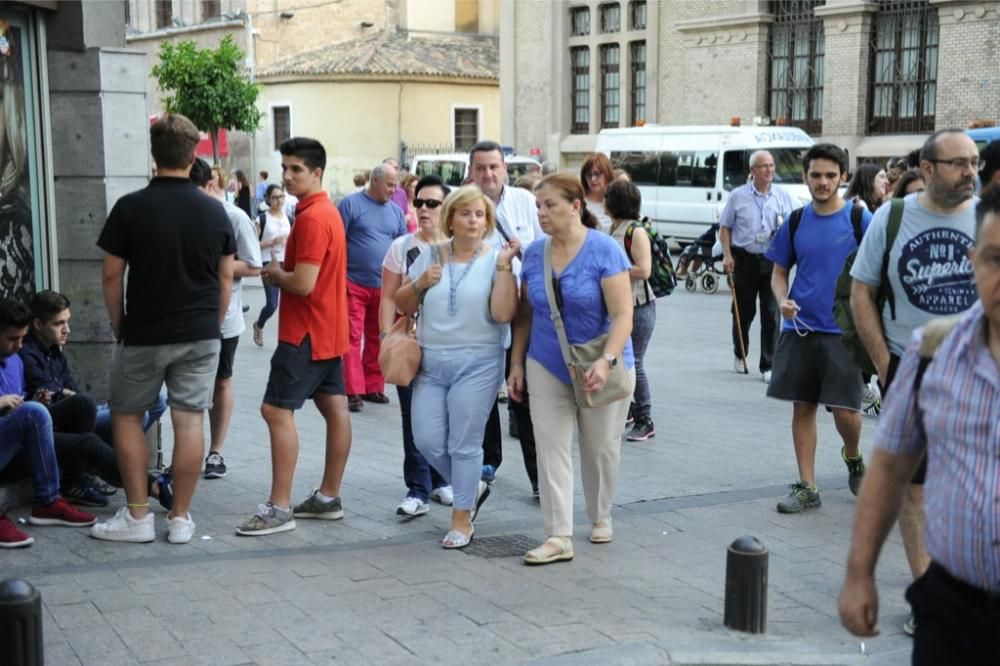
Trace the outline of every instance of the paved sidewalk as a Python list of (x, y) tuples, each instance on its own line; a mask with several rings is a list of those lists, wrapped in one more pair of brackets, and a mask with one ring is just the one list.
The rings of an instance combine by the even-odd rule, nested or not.
[[(340, 522), (300, 521), (294, 532), (258, 538), (235, 537), (234, 528), (265, 499), (271, 475), (267, 432), (258, 410), (275, 340), (276, 320), (268, 325), (264, 349), (255, 348), (247, 331), (236, 354), (236, 411), (225, 454), (230, 474), (223, 480), (200, 482), (192, 512), (198, 527), (196, 540), (184, 547), (166, 544), (161, 516), (155, 545), (116, 545), (89, 539), (82, 530), (29, 527), (37, 542), (29, 549), (0, 552), (2, 577), (22, 576), (41, 589), (47, 664), (407, 664), (435, 662), (578, 664), (906, 664), (911, 642), (900, 630), (908, 609), (901, 597), (910, 576), (896, 534), (887, 544), (879, 571), (883, 636), (862, 646), (841, 628), (835, 613), (855, 502), (849, 492), (832, 419), (821, 415), (818, 463), (823, 507), (801, 516), (778, 515), (773, 506), (794, 479), (789, 405), (766, 399), (759, 375), (741, 376), (732, 373), (728, 323), (729, 293), (691, 295), (682, 290), (658, 303), (658, 324), (647, 360), (652, 376), (657, 437), (643, 444), (624, 444), (613, 544), (590, 545), (585, 515), (577, 515), (576, 560), (534, 569), (521, 565), (520, 554), (545, 537), (515, 441), (505, 437), (505, 462), (477, 525), (476, 540), (465, 552), (444, 552), (438, 544), (448, 525), (448, 510), (435, 504), (428, 515), (402, 523), (393, 512), (404, 493), (397, 403), (370, 406), (352, 417), (354, 440), (343, 491), (346, 518)], [(767, 634), (749, 637), (722, 626), (726, 546), (744, 533), (758, 537), (771, 551)], [(323, 423), (309, 406), (298, 415), (302, 444), (294, 496), (305, 496), (321, 476)], [(253, 315), (264, 301), (261, 289), (247, 289)], [(875, 421), (865, 419), (862, 448), (869, 451)]]

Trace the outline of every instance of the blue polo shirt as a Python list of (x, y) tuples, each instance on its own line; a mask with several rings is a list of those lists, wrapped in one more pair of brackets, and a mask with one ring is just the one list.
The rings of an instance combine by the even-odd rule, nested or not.
[(345, 229), (347, 245), (347, 277), (350, 282), (370, 288), (381, 288), (381, 268), (383, 260), (393, 240), (407, 233), (404, 216), (399, 207), (393, 202), (380, 203), (371, 198), (366, 191), (351, 193), (341, 201), (338, 207)]

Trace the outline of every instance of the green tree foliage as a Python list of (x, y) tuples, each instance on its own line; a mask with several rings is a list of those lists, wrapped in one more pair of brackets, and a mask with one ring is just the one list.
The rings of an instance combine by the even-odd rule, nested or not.
[(152, 74), (156, 79), (160, 88), (166, 95), (163, 100), (167, 112), (185, 115), (200, 129), (209, 133), (212, 140), (215, 163), (219, 163), (218, 144), (218, 129), (223, 128), (252, 132), (258, 128), (261, 114), (256, 105), (261, 87), (248, 81), (243, 69), (244, 55), (236, 45), (231, 36), (227, 35), (220, 43), (217, 49), (199, 49), (194, 41), (182, 41), (175, 44), (163, 42), (159, 54), (160, 62), (152, 68)]

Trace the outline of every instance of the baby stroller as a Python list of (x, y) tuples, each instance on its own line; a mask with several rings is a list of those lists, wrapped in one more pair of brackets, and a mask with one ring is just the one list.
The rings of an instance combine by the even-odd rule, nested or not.
[(721, 244), (717, 239), (719, 224), (717, 223), (683, 250), (678, 261), (677, 275), (678, 279), (684, 279), (687, 291), (694, 293), (700, 284), (703, 291), (712, 294), (717, 292), (720, 279), (725, 275), (721, 264), (723, 257)]

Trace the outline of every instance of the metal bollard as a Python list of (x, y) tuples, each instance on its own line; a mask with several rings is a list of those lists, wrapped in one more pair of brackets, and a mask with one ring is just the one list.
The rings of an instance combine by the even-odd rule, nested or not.
[(766, 618), (768, 575), (768, 551), (760, 541), (751, 536), (744, 536), (735, 540), (728, 548), (726, 572), (724, 624), (729, 628), (752, 633), (764, 633), (766, 629)]
[(44, 666), (41, 607), (41, 596), (28, 582), (21, 579), (8, 579), (0, 583), (0, 645), (5, 653), (4, 662), (13, 666)]

